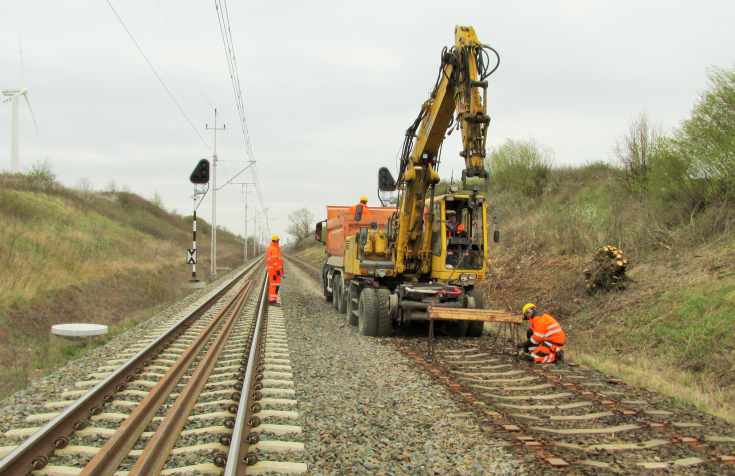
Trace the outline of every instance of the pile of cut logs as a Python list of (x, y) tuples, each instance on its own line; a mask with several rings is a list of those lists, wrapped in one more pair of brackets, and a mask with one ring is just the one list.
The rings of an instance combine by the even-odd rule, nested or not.
[(623, 251), (613, 246), (606, 246), (598, 248), (592, 261), (589, 262), (583, 272), (587, 286), (588, 292), (594, 292), (600, 289), (611, 290), (621, 290), (625, 289), (625, 282), (628, 278), (625, 274), (628, 260), (623, 258)]

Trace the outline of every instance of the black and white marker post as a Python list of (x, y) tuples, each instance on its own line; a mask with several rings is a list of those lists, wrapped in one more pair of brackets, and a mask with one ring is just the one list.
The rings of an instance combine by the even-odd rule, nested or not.
[(198, 206), (201, 202), (197, 203), (199, 195), (202, 195), (202, 201), (208, 190), (208, 184), (205, 190), (204, 185), (209, 183), (210, 162), (206, 159), (201, 159), (190, 176), (190, 180), (194, 185), (194, 193), (192, 197), (194, 201), (193, 218), (193, 249), (187, 249), (187, 264), (192, 264), (192, 275), (190, 282), (193, 287), (202, 287), (205, 283), (200, 283), (196, 275), (197, 248), (196, 243), (196, 214)]

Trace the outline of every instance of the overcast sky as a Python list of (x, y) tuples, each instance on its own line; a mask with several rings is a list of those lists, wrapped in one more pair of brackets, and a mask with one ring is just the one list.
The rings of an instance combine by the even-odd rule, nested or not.
[[(533, 137), (555, 151), (557, 164), (579, 164), (589, 160), (611, 160), (611, 144), (624, 133), (631, 116), (644, 109), (670, 129), (686, 118), (700, 91), (707, 87), (706, 68), (715, 65), (731, 69), (735, 63), (735, 2), (719, 1), (494, 1), (468, 2), (373, 0), (366, 2), (336, 1), (228, 2), (228, 11), (246, 117), (265, 207), (269, 207), (271, 233), (285, 234), (288, 214), (304, 206), (322, 220), (326, 205), (352, 205), (364, 194), (377, 206), (377, 169), (383, 165), (395, 169), (397, 151), (436, 78), (442, 47), (454, 45), (454, 25), (473, 25), (480, 40), (499, 50), (501, 66), (489, 79), (490, 146), (508, 139)], [(191, 214), (189, 174), (200, 158), (211, 157), (215, 139), (204, 124), (213, 125), (215, 106), (228, 131), (217, 135), (219, 184), (235, 175), (247, 157), (214, 1), (109, 0), (145, 53), (145, 59), (107, 2), (26, 0), (3, 3), (0, 19), (0, 88), (20, 87), (19, 38), (22, 43), (28, 97), (38, 124), (38, 134), (25, 102), (20, 107), (20, 169), (48, 157), (62, 183), (72, 186), (84, 176), (100, 191), (112, 180), (149, 199), (158, 190), (167, 208)], [(223, 188), (218, 194), (218, 223), (241, 235), (244, 230), (244, 193), (241, 185)], [(463, 168), (457, 133), (445, 142), (441, 172), (445, 178)], [(0, 168), (10, 168), (10, 103), (0, 108)], [(198, 210), (201, 217), (211, 221), (210, 194)], [(249, 194), (248, 206), (260, 205), (255, 192)], [(235, 181), (253, 181), (248, 171)]]

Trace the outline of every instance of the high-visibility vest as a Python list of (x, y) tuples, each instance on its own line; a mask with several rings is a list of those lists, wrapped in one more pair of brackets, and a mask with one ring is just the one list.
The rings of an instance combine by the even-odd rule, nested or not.
[(529, 320), (533, 334), (530, 338), (531, 342), (537, 345), (544, 341), (548, 341), (559, 345), (563, 345), (565, 341), (565, 334), (557, 320), (548, 314), (544, 313)]
[[(363, 209), (362, 216), (369, 215), (370, 213), (369, 209), (366, 204), (362, 203)], [(357, 205), (353, 205), (346, 210), (356, 215)]]
[(266, 265), (268, 269), (274, 272), (279, 271), (283, 272), (283, 261), (280, 249), (279, 243), (272, 241), (268, 248), (266, 252)]
[(457, 235), (461, 232), (463, 232), (463, 225), (461, 224), (457, 224), (454, 228), (454, 229), (448, 224), (446, 225), (447, 231), (447, 237), (451, 237), (452, 236)]

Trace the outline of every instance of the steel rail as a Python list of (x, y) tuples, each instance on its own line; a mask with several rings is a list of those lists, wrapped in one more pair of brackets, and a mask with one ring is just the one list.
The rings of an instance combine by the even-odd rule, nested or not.
[(48, 456), (57, 448), (63, 448), (68, 445), (69, 437), (74, 431), (84, 429), (88, 424), (88, 417), (101, 413), (105, 404), (114, 401), (115, 393), (125, 390), (128, 383), (135, 381), (137, 373), (141, 373), (160, 354), (174, 342), (175, 338), (190, 326), (189, 322), (199, 317), (210, 308), (262, 260), (256, 260), (245, 269), (227, 285), (196, 309), (183, 317), (168, 330), (163, 333), (126, 362), (24, 441), (8, 455), (0, 461), (0, 476), (25, 476), (33, 470), (41, 470), (48, 462)]
[(176, 361), (123, 422), (114, 434), (107, 440), (103, 446), (91, 459), (78, 476), (113, 476), (120, 465), (176, 387), (217, 330), (242, 296), (245, 287), (243, 287), (234, 298), (229, 301), (186, 349)]
[(261, 409), (259, 402), (262, 397), (260, 391), (263, 387), (262, 383), (264, 367), (268, 306), (266, 302), (268, 279), (266, 279), (263, 288), (259, 310), (253, 333), (253, 340), (250, 350), (245, 374), (243, 390), (238, 406), (239, 410), (237, 413), (225, 469), (224, 476), (245, 476), (248, 466), (256, 464), (258, 459), (257, 454), (249, 452), (250, 445), (258, 443), (259, 435), (250, 429), (259, 426), (261, 420), (255, 416)]
[(252, 279), (248, 283), (229, 318), (224, 325), (175, 401), (131, 469), (128, 476), (156, 476), (164, 467), (167, 459), (175, 445), (180, 433), (184, 426), (208, 380), (234, 329), (241, 316), (242, 312), (254, 286)]

